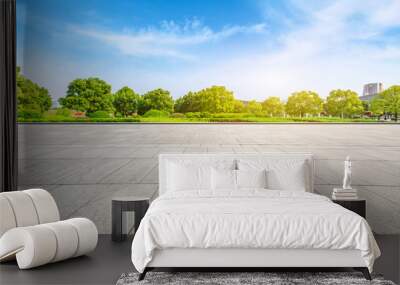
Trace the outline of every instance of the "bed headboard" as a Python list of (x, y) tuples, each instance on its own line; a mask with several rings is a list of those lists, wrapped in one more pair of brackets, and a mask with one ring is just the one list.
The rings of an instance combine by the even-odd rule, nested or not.
[(308, 153), (265, 153), (243, 154), (219, 154), (217, 153), (213, 154), (159, 154), (159, 196), (167, 191), (166, 183), (167, 181), (167, 170), (169, 161), (180, 160), (180, 161), (185, 160), (192, 162), (197, 160), (202, 161), (207, 160), (211, 163), (221, 160), (228, 160), (232, 159), (232, 161), (236, 160), (245, 159), (265, 159), (294, 160), (292, 159), (300, 160), (304, 160), (306, 165), (306, 175), (307, 180), (306, 191), (309, 192), (313, 192), (314, 180), (314, 162), (312, 154)]

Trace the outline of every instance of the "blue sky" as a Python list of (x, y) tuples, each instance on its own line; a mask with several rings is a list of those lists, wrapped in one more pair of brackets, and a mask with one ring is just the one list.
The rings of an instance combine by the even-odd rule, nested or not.
[(68, 83), (78, 77), (98, 76), (113, 85), (113, 92), (124, 86), (128, 86), (141, 93), (160, 87), (171, 91), (172, 95), (176, 98), (193, 91), (213, 85), (223, 85), (234, 92), (237, 98), (263, 100), (269, 96), (278, 96), (284, 99), (292, 92), (300, 90), (315, 90), (324, 98), (331, 90), (337, 88), (352, 89), (360, 93), (364, 83), (381, 81), (387, 87), (400, 82), (400, 0), (369, 0), (319, 1), (293, 0), (284, 1), (250, 0), (167, 0), (19, 0), (17, 8), (18, 21), (17, 30), (18, 62), (25, 75), (49, 89), (54, 99), (64, 96)]

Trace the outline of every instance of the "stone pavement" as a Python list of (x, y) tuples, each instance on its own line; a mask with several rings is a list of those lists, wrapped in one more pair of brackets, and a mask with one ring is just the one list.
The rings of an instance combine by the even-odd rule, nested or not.
[(60, 208), (62, 219), (77, 216), (85, 216), (93, 220), (98, 227), (100, 233), (111, 233), (111, 197), (118, 193), (133, 193), (153, 197), (157, 195), (158, 166), (157, 159), (159, 153), (203, 153), (310, 152), (314, 154), (316, 159), (315, 190), (320, 193), (329, 196), (333, 187), (340, 186), (343, 174), (343, 161), (348, 154), (353, 161), (353, 186), (359, 189), (360, 196), (367, 199), (367, 218), (375, 232), (383, 234), (400, 234), (400, 125), (388, 125), (349, 124), (340, 125), (310, 124), (94, 124), (19, 124), (19, 183), (21, 189), (32, 187), (42, 187), (49, 190), (54, 196)]

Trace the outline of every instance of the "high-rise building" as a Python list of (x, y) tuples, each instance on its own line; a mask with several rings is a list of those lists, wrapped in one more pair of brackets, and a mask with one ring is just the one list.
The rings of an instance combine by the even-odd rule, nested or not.
[(379, 93), (383, 91), (383, 84), (378, 82), (379, 83), (373, 83), (365, 84), (363, 90), (363, 94), (364, 95), (360, 96), (360, 100), (365, 101), (369, 101), (373, 98)]

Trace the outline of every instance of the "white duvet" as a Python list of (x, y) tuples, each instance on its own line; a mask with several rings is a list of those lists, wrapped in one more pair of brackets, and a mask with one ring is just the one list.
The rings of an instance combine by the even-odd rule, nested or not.
[(152, 259), (154, 249), (177, 248), (244, 248), (339, 249), (359, 249), (367, 267), (372, 271), (374, 260), (381, 254), (367, 222), (360, 216), (334, 203), (324, 196), (303, 192), (260, 190), (253, 189), (246, 191), (242, 190), (218, 195), (199, 194), (195, 191), (188, 191), (167, 193), (154, 200), (142, 221), (133, 240), (132, 249), (132, 262), (140, 273)]

